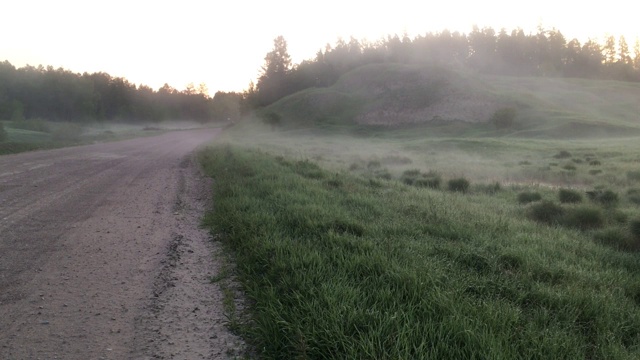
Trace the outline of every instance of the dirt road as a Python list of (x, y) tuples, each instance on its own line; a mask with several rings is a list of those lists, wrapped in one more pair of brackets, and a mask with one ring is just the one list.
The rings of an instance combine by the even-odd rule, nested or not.
[(0, 157), (0, 359), (208, 359), (227, 358), (241, 347), (240, 341), (225, 329), (220, 289), (207, 280), (218, 271), (214, 256), (217, 251), (207, 232), (198, 227), (200, 217), (211, 200), (208, 180), (200, 175), (192, 159), (193, 150), (199, 145), (214, 138), (218, 129), (172, 132), (159, 136), (109, 143)]

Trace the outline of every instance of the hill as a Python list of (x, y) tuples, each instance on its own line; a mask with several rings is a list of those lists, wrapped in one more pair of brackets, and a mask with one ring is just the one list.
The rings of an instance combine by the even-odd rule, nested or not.
[(451, 122), (461, 122), (470, 126), (482, 126), (488, 122), (496, 111), (502, 108), (511, 107), (516, 109), (516, 121), (509, 134), (528, 137), (573, 137), (640, 134), (640, 84), (615, 81), (558, 78), (516, 77), (480, 75), (462, 70), (452, 70), (439, 67), (395, 64), (372, 64), (357, 68), (345, 74), (332, 87), (307, 89), (279, 100), (263, 110), (280, 114), (286, 126), (378, 125), (393, 126), (412, 124), (439, 124)]

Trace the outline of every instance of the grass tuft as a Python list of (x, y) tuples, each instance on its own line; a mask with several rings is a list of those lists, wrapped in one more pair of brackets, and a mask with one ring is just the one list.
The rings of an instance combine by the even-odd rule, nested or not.
[(465, 178), (462, 177), (458, 178), (450, 179), (447, 183), (447, 187), (449, 191), (466, 193), (470, 186), (470, 182)]
[(548, 224), (558, 224), (562, 223), (562, 218), (565, 212), (561, 206), (550, 201), (544, 201), (539, 203), (533, 204), (529, 209), (529, 214), (530, 218), (536, 221)]
[(577, 203), (582, 202), (582, 194), (579, 192), (575, 190), (571, 189), (559, 189), (558, 194), (559, 201), (562, 203)]
[(518, 194), (517, 199), (520, 204), (526, 204), (542, 200), (542, 198), (541, 194), (537, 192), (532, 192), (526, 191)]

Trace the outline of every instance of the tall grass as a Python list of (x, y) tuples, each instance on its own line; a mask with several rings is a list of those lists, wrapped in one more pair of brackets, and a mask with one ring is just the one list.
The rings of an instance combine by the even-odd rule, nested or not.
[[(373, 180), (343, 172), (328, 171), (310, 161), (269, 155), (261, 151), (220, 146), (203, 150), (199, 157), (205, 171), (214, 178), (215, 205), (204, 221), (236, 256), (238, 274), (249, 300), (252, 321), (243, 330), (262, 358), (277, 359), (628, 359), (640, 358), (640, 266), (636, 255), (599, 245), (575, 230), (543, 225), (528, 220), (513, 194), (497, 196), (470, 193), (465, 195), (423, 187), (404, 186), (401, 182)], [(599, 221), (599, 212), (580, 211), (577, 223)]]

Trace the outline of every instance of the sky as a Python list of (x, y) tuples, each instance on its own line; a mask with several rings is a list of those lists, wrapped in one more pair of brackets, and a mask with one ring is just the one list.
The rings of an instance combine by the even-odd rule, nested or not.
[(190, 83), (205, 83), (212, 95), (215, 91), (241, 91), (258, 77), (266, 55), (273, 47), (273, 39), (282, 34), (287, 41), (289, 52), (294, 63), (313, 58), (318, 50), (336, 42), (338, 38), (375, 41), (388, 35), (407, 33), (411, 37), (447, 29), (469, 34), (473, 25), (511, 30), (517, 28), (534, 33), (539, 25), (560, 30), (568, 40), (576, 38), (583, 42), (590, 38), (603, 42), (606, 35), (625, 36), (632, 50), (636, 37), (640, 36), (639, 3), (619, 0), (580, 3), (560, 0), (541, 0), (530, 2), (493, 0), (423, 1), (412, 0), (376, 1), (323, 0), (314, 2), (282, 0), (261, 1), (237, 0), (224, 1), (184, 0), (165, 1), (129, 0), (4, 0), (2, 8), (3, 18), (0, 22), (0, 61), (7, 60), (15, 66), (38, 65), (61, 67), (74, 72), (104, 72), (156, 89), (167, 83), (181, 91)]

